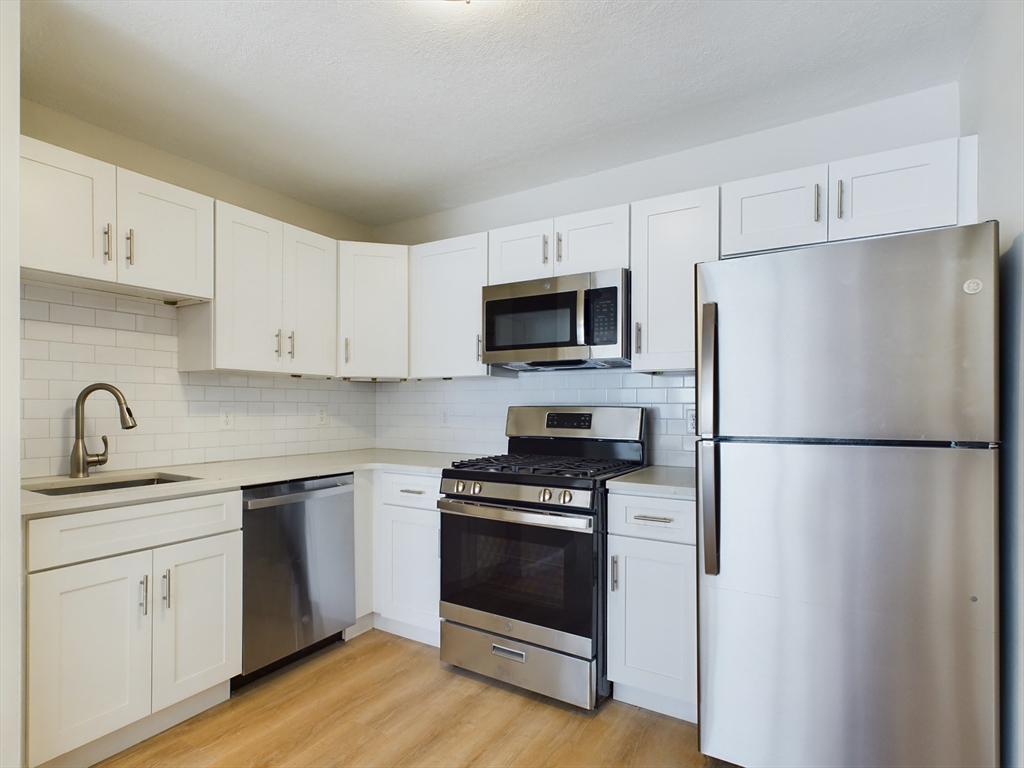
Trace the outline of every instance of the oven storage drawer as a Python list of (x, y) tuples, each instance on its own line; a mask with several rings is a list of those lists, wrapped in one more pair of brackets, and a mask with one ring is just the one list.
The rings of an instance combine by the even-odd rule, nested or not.
[(397, 473), (385, 471), (381, 473), (382, 500), (385, 504), (426, 509), (437, 511), (436, 503), (440, 496), (440, 478), (436, 476), (429, 476)]
[(696, 501), (686, 499), (650, 497), (613, 493), (608, 495), (608, 533), (638, 538), (685, 544), (696, 544)]
[(584, 660), (445, 621), (441, 626), (441, 644), (440, 657), (443, 662), (539, 693), (585, 709), (593, 709), (596, 696), (596, 662)]

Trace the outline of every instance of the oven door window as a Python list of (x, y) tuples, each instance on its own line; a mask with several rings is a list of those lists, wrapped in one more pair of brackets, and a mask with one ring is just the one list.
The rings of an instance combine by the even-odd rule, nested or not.
[(441, 596), (442, 601), (584, 637), (591, 637), (595, 582), (594, 535), (441, 513), (441, 531), (442, 541)]
[(576, 346), (582, 341), (577, 339), (577, 314), (578, 292), (573, 291), (486, 301), (485, 305), (486, 319), (486, 350), (495, 351)]

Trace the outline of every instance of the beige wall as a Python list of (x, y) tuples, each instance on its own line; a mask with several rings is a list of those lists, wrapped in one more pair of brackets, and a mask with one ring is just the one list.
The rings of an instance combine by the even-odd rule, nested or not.
[(370, 241), (372, 232), (370, 228), (340, 214), (313, 206), (123, 136), (27, 100), (21, 99), (21, 132), (25, 135), (153, 177), (336, 239)]
[(23, 580), (20, 506), (20, 421), (19, 220), (19, 164), (20, 24), (20, 3), (16, 0), (0, 0), (0, 766), (17, 766), (22, 764), (22, 696)]
[(979, 218), (999, 220), (1001, 247), (1001, 463), (1001, 648), (1003, 766), (1024, 766), (1024, 540), (1024, 337), (1024, 254), (1021, 247), (1024, 234), (1024, 2), (999, 0), (988, 3), (971, 53), (960, 81), (962, 132), (979, 135)]

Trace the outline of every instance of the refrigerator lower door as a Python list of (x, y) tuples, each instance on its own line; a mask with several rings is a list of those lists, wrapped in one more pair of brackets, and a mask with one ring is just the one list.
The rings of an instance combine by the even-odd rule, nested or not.
[(705, 573), (705, 523), (715, 525), (716, 515), (699, 513), (699, 743), (702, 753), (745, 766), (994, 766), (998, 761), (996, 450), (725, 442), (700, 454), (702, 461), (716, 460), (719, 485), (717, 516), (718, 576)]

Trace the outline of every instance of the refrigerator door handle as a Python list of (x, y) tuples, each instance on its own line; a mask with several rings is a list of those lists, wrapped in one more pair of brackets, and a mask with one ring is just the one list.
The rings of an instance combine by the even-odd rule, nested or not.
[(705, 575), (718, 575), (720, 571), (719, 554), (719, 530), (717, 460), (718, 444), (701, 440), (698, 444), (697, 461), (697, 470), (698, 494), (702, 526), (702, 537)]
[(697, 379), (699, 391), (698, 416), (698, 434), (705, 439), (713, 437), (716, 428), (715, 409), (715, 379), (717, 359), (717, 303), (704, 303), (701, 307), (701, 320), (700, 347), (697, 362)]

